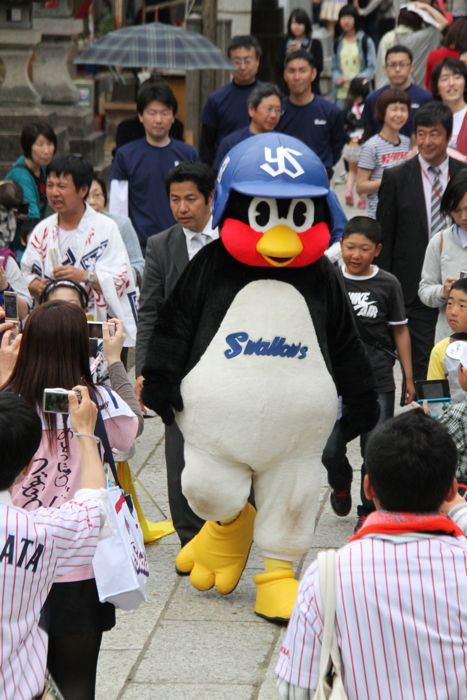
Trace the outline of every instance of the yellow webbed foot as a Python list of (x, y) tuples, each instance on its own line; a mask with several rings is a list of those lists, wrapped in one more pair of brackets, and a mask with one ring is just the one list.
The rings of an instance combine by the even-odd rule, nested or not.
[(190, 573), (190, 582), (197, 590), (208, 590), (214, 586), (217, 591), (224, 595), (233, 591), (237, 585), (247, 561), (253, 537), (253, 528), (256, 511), (248, 502), (234, 521), (223, 525), (213, 521), (207, 521), (196, 536), (180, 551), (176, 559), (176, 568), (179, 573), (184, 574)]
[(269, 621), (283, 624), (287, 623), (292, 613), (296, 598), (299, 583), (295, 576), (293, 571), (289, 569), (276, 569), (267, 573), (258, 574), (253, 577), (257, 588), (256, 595), (255, 613)]

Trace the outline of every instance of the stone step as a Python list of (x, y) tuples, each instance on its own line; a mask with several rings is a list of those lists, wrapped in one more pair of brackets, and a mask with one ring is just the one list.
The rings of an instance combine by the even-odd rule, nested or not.
[(70, 152), (76, 154), (80, 155), (91, 162), (94, 165), (104, 160), (104, 156), (105, 136), (104, 132), (94, 132), (83, 137), (71, 136), (69, 142)]

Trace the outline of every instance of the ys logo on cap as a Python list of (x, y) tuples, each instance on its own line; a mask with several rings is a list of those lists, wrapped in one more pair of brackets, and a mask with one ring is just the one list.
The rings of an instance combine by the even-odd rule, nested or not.
[[(261, 165), (260, 168), (273, 177), (283, 174), (290, 176), (291, 178), (295, 178), (303, 174), (304, 170), (294, 156), (303, 156), (302, 152), (283, 146), (276, 147), (276, 157), (273, 156), (271, 148), (265, 146), (265, 158), (266, 162)], [(276, 164), (277, 168), (275, 169), (269, 164)], [(287, 163), (291, 166), (294, 170), (287, 167)]]

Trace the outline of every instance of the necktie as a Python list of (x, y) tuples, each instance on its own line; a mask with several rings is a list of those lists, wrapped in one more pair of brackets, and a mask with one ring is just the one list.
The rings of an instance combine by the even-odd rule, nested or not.
[(440, 211), (440, 207), (442, 194), (440, 177), (441, 169), (434, 166), (429, 166), (428, 170), (431, 172), (432, 176), (431, 201), (431, 226), (430, 237), (443, 228), (445, 222), (443, 216)]
[(191, 240), (193, 255), (199, 251), (209, 240), (208, 236), (203, 233), (198, 233), (193, 236)]

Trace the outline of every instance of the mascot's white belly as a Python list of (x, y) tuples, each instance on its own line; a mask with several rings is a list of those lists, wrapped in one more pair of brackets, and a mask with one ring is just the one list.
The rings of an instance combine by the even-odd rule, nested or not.
[(187, 442), (211, 454), (250, 465), (253, 469), (294, 454), (312, 455), (321, 452), (336, 417), (337, 399), (335, 386), (324, 361), (305, 299), (291, 284), (273, 280), (260, 280), (248, 284), (235, 297), (218, 330), (200, 360), (183, 380), (180, 386), (185, 409), (177, 415), (177, 421)]

